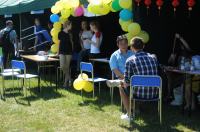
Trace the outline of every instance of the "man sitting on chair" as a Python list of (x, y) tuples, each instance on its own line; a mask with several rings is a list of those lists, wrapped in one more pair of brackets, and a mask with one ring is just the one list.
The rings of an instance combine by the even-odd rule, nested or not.
[(119, 49), (117, 50), (111, 55), (109, 63), (110, 65), (110, 67), (112, 71), (117, 77), (117, 79), (115, 80), (107, 80), (107, 82), (106, 82), (108, 87), (115, 87), (120, 86), (120, 80), (123, 80), (124, 79), (125, 63), (128, 58), (133, 55), (133, 52), (130, 50), (128, 50), (128, 41), (125, 35), (122, 35), (117, 37), (117, 45)]
[[(143, 51), (144, 45), (144, 44), (141, 38), (137, 37), (136, 37), (132, 39), (130, 43), (131, 47), (131, 50), (136, 53), (135, 54), (128, 58), (126, 62), (125, 67), (124, 82), (121, 83), (120, 91), (120, 95), (125, 108), (127, 112), (127, 114), (121, 116), (121, 119), (129, 120), (131, 119), (130, 116), (131, 113), (129, 113), (129, 100), (130, 80), (132, 75), (157, 75), (158, 73), (158, 69), (157, 71), (158, 64), (156, 56), (149, 53)], [(136, 88), (138, 89), (133, 89), (133, 96), (138, 96), (138, 94), (142, 94), (139, 92), (145, 90), (142, 88), (144, 90), (140, 90), (140, 88)], [(141, 93), (144, 94), (146, 93)]]

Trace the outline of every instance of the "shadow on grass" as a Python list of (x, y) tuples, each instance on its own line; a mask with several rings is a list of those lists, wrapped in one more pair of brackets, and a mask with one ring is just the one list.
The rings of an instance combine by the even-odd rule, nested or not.
[(155, 131), (158, 132), (179, 132), (186, 131), (191, 132), (195, 131), (200, 131), (200, 127), (199, 116), (200, 112), (193, 112), (192, 115), (194, 115), (190, 117), (187, 115), (183, 115), (181, 112), (181, 111), (180, 107), (175, 107), (164, 105), (163, 108), (162, 124), (160, 124), (159, 119), (159, 117), (157, 113), (157, 105), (153, 104), (153, 106), (148, 104), (143, 107), (146, 109), (139, 114), (138, 114), (134, 120), (131, 124), (131, 126), (127, 125), (120, 124), (119, 127), (126, 129), (128, 131), (133, 131), (135, 130), (143, 132)]
[(4, 98), (2, 99), (6, 100), (6, 98), (13, 98), (13, 96), (16, 102), (17, 103), (23, 105), (28, 106), (32, 105), (30, 104), (33, 100), (34, 101), (41, 99), (47, 100), (59, 98), (63, 97), (65, 96), (58, 92), (55, 87), (42, 87), (40, 92), (38, 88), (39, 87), (32, 87), (34, 88), (27, 89), (27, 97), (24, 97), (23, 91), (22, 88), (6, 88)]

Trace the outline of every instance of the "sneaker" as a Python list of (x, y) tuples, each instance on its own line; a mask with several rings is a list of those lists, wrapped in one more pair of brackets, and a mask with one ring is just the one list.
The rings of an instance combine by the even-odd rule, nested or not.
[(119, 87), (120, 83), (122, 80), (107, 80), (106, 83), (109, 88), (114, 87)]
[(127, 117), (128, 117), (128, 113), (124, 114), (122, 114), (121, 117), (121, 119), (123, 119)]
[(182, 102), (174, 100), (170, 103), (172, 106), (178, 106), (182, 105)]
[(128, 116), (127, 112), (126, 114), (121, 115), (121, 119), (124, 120), (129, 121), (133, 120), (133, 118)]

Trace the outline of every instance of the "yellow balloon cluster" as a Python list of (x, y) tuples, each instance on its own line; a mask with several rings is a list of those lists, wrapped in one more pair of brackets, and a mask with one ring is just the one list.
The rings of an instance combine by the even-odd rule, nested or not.
[(59, 47), (59, 43), (58, 34), (61, 30), (62, 26), (63, 23), (68, 20), (69, 16), (73, 14), (74, 10), (74, 9), (78, 7), (80, 3), (79, 4), (79, 0), (60, 0), (56, 2), (54, 6), (51, 7), (51, 11), (53, 14), (57, 14), (59, 13), (62, 15), (59, 17), (59, 21), (54, 23), (53, 28), (51, 31), (51, 33), (52, 39), (54, 43), (51, 47), (51, 51), (54, 53), (57, 53), (59, 48), (57, 47)]
[[(87, 7), (88, 12), (99, 15), (105, 15), (109, 13), (110, 11), (115, 12), (122, 10), (124, 11), (120, 12), (120, 17), (119, 22), (123, 31), (128, 32), (126, 35), (128, 39), (129, 43), (133, 37), (137, 36), (141, 38), (142, 38), (143, 42), (146, 43), (149, 41), (149, 36), (147, 32), (141, 30), (141, 29), (140, 25), (132, 20), (133, 16), (132, 11), (133, 4), (132, 0), (88, 0), (89, 4)], [(81, 6), (79, 0), (60, 0), (55, 3), (55, 5), (51, 7), (51, 12), (54, 14), (60, 14), (60, 16), (56, 16), (60, 18), (58, 22), (58, 18), (54, 18), (54, 20), (52, 15), (52, 18), (54, 23), (53, 28), (51, 31), (52, 39), (54, 43), (54, 45), (52, 45), (51, 50), (52, 52), (57, 53), (58, 51), (59, 44), (58, 33), (61, 31), (62, 25), (65, 21), (67, 21), (70, 16), (71, 15), (75, 17), (76, 16), (81, 16), (83, 13), (83, 6)]]
[[(132, 21), (134, 20), (130, 20), (124, 21), (126, 20), (119, 19), (119, 23), (121, 27), (124, 32), (129, 32), (125, 34), (128, 40), (129, 45), (130, 44), (130, 40), (134, 37), (136, 37), (136, 36), (141, 38), (145, 44), (146, 43), (149, 41), (149, 36), (147, 32), (141, 30), (141, 28), (139, 24), (135, 22)], [(118, 0), (119, 6), (123, 9), (131, 11), (132, 9), (132, 0)], [(123, 15), (125, 15), (124, 13)]]
[(77, 90), (83, 90), (87, 92), (92, 92), (94, 89), (93, 83), (89, 82), (88, 79), (88, 75), (84, 73), (83, 73), (79, 75), (77, 79), (75, 79), (75, 81), (73, 83), (73, 87)]
[(109, 13), (110, 11), (111, 10), (109, 5), (107, 4), (98, 5), (94, 5), (90, 3), (88, 6), (88, 11), (94, 14), (103, 15), (105, 15)]

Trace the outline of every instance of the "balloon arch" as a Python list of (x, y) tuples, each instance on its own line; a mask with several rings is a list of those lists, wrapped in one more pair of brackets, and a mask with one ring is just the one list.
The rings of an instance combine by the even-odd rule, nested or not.
[(89, 12), (98, 15), (105, 15), (109, 13), (110, 12), (115, 12), (120, 11), (119, 16), (119, 24), (120, 24), (123, 31), (127, 32), (125, 35), (127, 36), (129, 43), (131, 39), (132, 38), (136, 36), (142, 38), (143, 42), (147, 43), (149, 39), (149, 37), (148, 33), (142, 30), (139, 24), (133, 21), (134, 16), (132, 10), (132, 0), (90, 0), (81, 3), (81, 1), (77, 0), (60, 0), (56, 2), (54, 6), (52, 6), (51, 11), (53, 13), (50, 17), (51, 22), (53, 22), (53, 28), (51, 31), (52, 39), (54, 43), (51, 48), (51, 52), (55, 53), (58, 51), (59, 43), (58, 34), (60, 31), (62, 27), (62, 23), (66, 21), (70, 16), (71, 15), (75, 17), (82, 16), (84, 13), (84, 9), (85, 9)]

